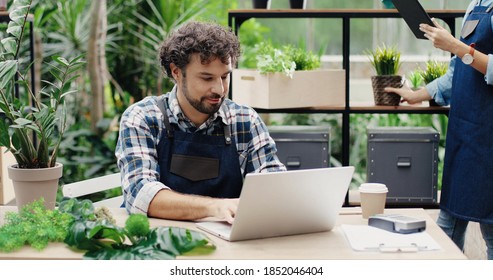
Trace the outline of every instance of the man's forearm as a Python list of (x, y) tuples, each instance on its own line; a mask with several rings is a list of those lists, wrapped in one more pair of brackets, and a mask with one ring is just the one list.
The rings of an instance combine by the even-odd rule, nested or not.
[(178, 193), (168, 189), (166, 189), (158, 192), (150, 204), (148, 210), (148, 215), (151, 217), (179, 220), (194, 220), (212, 216), (211, 210), (213, 206), (214, 200), (213, 198)]

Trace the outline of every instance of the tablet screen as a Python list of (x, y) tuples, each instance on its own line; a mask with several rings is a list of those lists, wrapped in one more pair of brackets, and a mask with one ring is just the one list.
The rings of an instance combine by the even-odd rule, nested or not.
[(396, 8), (414, 34), (418, 39), (428, 39), (424, 36), (424, 32), (418, 29), (421, 23), (425, 23), (429, 25), (434, 26), (434, 25), (431, 19), (419, 2), (418, 0), (391, 0)]

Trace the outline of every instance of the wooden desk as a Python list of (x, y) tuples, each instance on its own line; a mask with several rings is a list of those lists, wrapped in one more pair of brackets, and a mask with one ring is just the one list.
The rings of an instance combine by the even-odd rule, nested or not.
[[(427, 231), (441, 247), (441, 250), (431, 251), (423, 251), (415, 253), (391, 253), (369, 252), (357, 252), (352, 250), (339, 224), (366, 224), (367, 220), (363, 219), (360, 214), (349, 214), (339, 215), (338, 226), (329, 232), (316, 233), (236, 242), (228, 242), (208, 234), (217, 247), (216, 251), (209, 255), (194, 257), (200, 259), (225, 259), (229, 260), (246, 259), (254, 260), (265, 259), (300, 259), (313, 260), (317, 259), (326, 260), (334, 259), (338, 260), (357, 259), (444, 259), (466, 259), (466, 257), (442, 231), (423, 209), (386, 209), (386, 213), (397, 213), (426, 219)], [(44, 250), (39, 252), (27, 246), (19, 251), (11, 253), (0, 253), (0, 259), (81, 259), (83, 253), (70, 250), (64, 243), (52, 243)], [(150, 219), (151, 226), (171, 226), (187, 228), (200, 231), (196, 227), (194, 223), (156, 219)], [(127, 215), (123, 209), (110, 209), (118, 224), (123, 225)], [(6, 206), (0, 206), (0, 223), (2, 223), (6, 211), (15, 211), (16, 207)], [(193, 257), (179, 257), (185, 259), (192, 259)]]

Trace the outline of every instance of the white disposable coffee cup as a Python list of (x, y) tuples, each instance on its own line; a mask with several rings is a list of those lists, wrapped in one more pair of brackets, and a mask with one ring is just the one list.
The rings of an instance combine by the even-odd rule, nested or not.
[(363, 218), (367, 219), (371, 216), (377, 214), (383, 214), (385, 206), (386, 198), (388, 191), (388, 189), (385, 184), (377, 183), (364, 183), (360, 185), (359, 189), (361, 201), (362, 214)]

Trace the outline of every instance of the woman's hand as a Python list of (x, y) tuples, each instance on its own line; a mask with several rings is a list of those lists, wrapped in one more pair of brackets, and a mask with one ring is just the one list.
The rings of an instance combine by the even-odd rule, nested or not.
[(385, 92), (392, 92), (397, 94), (401, 96), (402, 98), (401, 102), (407, 102), (410, 104), (418, 104), (426, 100), (430, 100), (431, 98), (425, 88), (415, 91), (411, 90), (407, 85), (402, 86), (404, 87), (398, 88), (388, 87), (384, 88)]
[(424, 36), (430, 40), (433, 44), (433, 46), (442, 50), (450, 52), (456, 55), (457, 48), (459, 47), (460, 41), (455, 38), (452, 34), (443, 27), (433, 18), (432, 20), (436, 27), (431, 26), (427, 24), (420, 24), (420, 30), (424, 32)]

